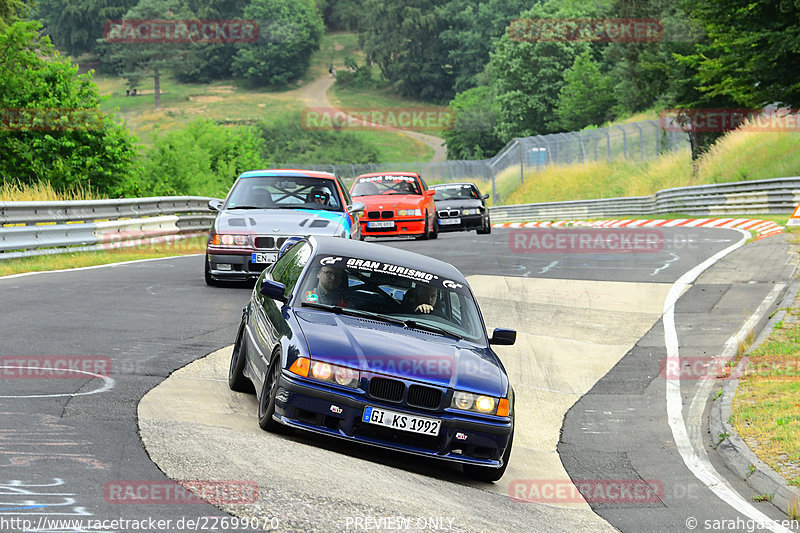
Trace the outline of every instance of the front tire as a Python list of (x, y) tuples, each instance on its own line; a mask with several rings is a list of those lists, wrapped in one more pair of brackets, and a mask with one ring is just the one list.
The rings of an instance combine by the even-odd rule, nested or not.
[(513, 441), (513, 431), (502, 457), (503, 465), (498, 468), (479, 466), (468, 464), (463, 465), (463, 470), (466, 475), (479, 481), (490, 482), (495, 482), (502, 478), (507, 468), (511, 452)]
[(479, 234), (490, 234), (491, 232), (491, 223), (489, 218), (487, 215), (486, 221), (482, 228), (477, 230), (476, 233)]
[(434, 212), (433, 219), (433, 229), (430, 238), (433, 239), (437, 239), (439, 234), (438, 217), (439, 216), (435, 213)]
[(205, 257), (205, 268), (204, 266), (205, 283), (209, 286), (219, 286), (219, 281), (213, 278), (210, 272), (208, 254)]
[(281, 424), (277, 422), (272, 418), (275, 410), (275, 403), (281, 371), (281, 360), (280, 353), (273, 354), (271, 363), (265, 379), (259, 401), (258, 413), (259, 425), (265, 431), (275, 432), (281, 428)]
[(422, 234), (418, 237), (418, 239), (423, 240), (428, 240), (430, 237), (430, 232), (428, 216), (428, 212), (426, 210), (425, 215), (425, 221), (424, 230)]
[(228, 384), (230, 389), (236, 392), (250, 393), (254, 391), (251, 381), (242, 373), (247, 359), (247, 353), (245, 349), (244, 337), (245, 331), (245, 319), (243, 319), (239, 329), (232, 353), (228, 377)]

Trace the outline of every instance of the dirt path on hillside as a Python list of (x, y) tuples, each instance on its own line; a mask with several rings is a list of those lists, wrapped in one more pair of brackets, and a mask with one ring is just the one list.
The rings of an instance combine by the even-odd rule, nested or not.
[[(317, 79), (302, 87), (286, 94), (300, 98), (309, 107), (330, 108), (334, 108), (327, 96), (327, 92), (334, 83), (334, 79), (326, 76)], [(430, 147), (434, 150), (433, 162), (440, 162), (446, 160), (446, 147), (443, 139), (435, 136), (418, 132), (380, 126), (376, 126), (376, 128), (389, 130), (415, 139)]]

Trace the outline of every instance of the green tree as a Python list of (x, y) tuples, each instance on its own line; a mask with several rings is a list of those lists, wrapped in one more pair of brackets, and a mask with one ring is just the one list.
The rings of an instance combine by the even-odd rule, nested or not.
[(519, 17), (521, 12), (532, 5), (530, 0), (449, 0), (437, 10), (437, 16), (447, 23), (439, 36), (447, 52), (447, 59), (454, 72), (453, 87), (455, 91), (463, 91), (479, 84), (479, 77), (489, 60), (489, 55), (497, 39), (508, 31), (509, 23), (514, 19)]
[(447, 26), (447, 21), (441, 18), (437, 11), (448, 0), (364, 0), (363, 25), (358, 39), (369, 61), (378, 65), (384, 77), (388, 80), (395, 91), (404, 96), (419, 98), (434, 102), (443, 102), (452, 98), (454, 73), (447, 56), (448, 51), (441, 39), (441, 34)]
[(329, 30), (345, 30), (354, 31), (358, 30), (363, 11), (363, 0), (318, 0), (317, 5), (320, 12), (322, 13), (326, 28)]
[(556, 111), (555, 126), (564, 130), (579, 130), (590, 125), (600, 125), (611, 117), (611, 109), (615, 102), (614, 94), (612, 89), (613, 81), (608, 75), (601, 72), (599, 64), (595, 61), (590, 50), (586, 49), (582, 54), (576, 57), (574, 63), (564, 74), (564, 84), (560, 89)]
[(311, 54), (318, 49), (324, 29), (323, 21), (312, 0), (253, 0), (244, 10), (244, 19), (254, 19), (259, 24), (259, 39), (254, 43), (237, 45), (238, 50), (233, 59), (232, 70), (235, 76), (247, 80), (253, 84), (273, 86), (284, 85), (300, 77), (309, 68)]
[(100, 96), (90, 74), (77, 75), (78, 68), (54, 50), (47, 37), (39, 38), (41, 26), (38, 22), (16, 22), (0, 35), (0, 111), (0, 178), (29, 184), (47, 180), (57, 191), (81, 188), (114, 195), (124, 188), (136, 156), (134, 141), (124, 126), (99, 110)]
[(36, 0), (37, 11), (37, 18), (42, 21), (45, 31), (51, 38), (54, 45), (74, 56), (84, 53), (93, 53), (101, 51), (97, 41), (103, 38), (103, 33), (109, 21), (121, 19), (124, 14), (136, 4), (136, 0)]
[(756, 107), (778, 102), (793, 106), (800, 104), (800, 2), (788, 0), (729, 0), (725, 2), (710, 0), (698, 0), (686, 3), (691, 16), (702, 24), (709, 38), (698, 44), (693, 60), (697, 67), (701, 90), (711, 96), (725, 96), (741, 105)]
[(5, 30), (9, 25), (18, 20), (29, 10), (24, 0), (0, 0), (0, 31)]
[(493, 99), (490, 88), (486, 86), (478, 86), (457, 94), (448, 106), (455, 116), (454, 127), (443, 132), (447, 147), (447, 159), (481, 159), (494, 154), (503, 147), (504, 143), (499, 139), (495, 132), (496, 121), (495, 110), (492, 105)]
[[(544, 41), (529, 40), (506, 33), (497, 41), (487, 68), (498, 111), (496, 131), (499, 138), (506, 142), (515, 137), (550, 133), (558, 129), (553, 125), (556, 119), (555, 110), (557, 106), (561, 89), (564, 84), (564, 74), (573, 64), (576, 57), (589, 47), (589, 43), (564, 40)], [(582, 4), (575, 0), (564, 1), (550, 0), (544, 4), (535, 6), (519, 15), (523, 19), (552, 19), (589, 18), (599, 15), (596, 6)]]
[(159, 108), (161, 104), (160, 80), (163, 75), (174, 70), (184, 62), (192, 43), (167, 42), (138, 42), (133, 38), (128, 39), (125, 27), (125, 21), (144, 20), (185, 20), (194, 18), (187, 5), (180, 0), (141, 0), (126, 13), (122, 20), (122, 30), (120, 30), (120, 40), (129, 42), (114, 42), (113, 27), (107, 39), (106, 62), (118, 65), (122, 75), (127, 78), (132, 87), (136, 87), (143, 77), (152, 77), (154, 84), (154, 107)]
[[(187, 48), (183, 60), (174, 66), (173, 72), (179, 81), (194, 83), (207, 83), (213, 80), (228, 79), (232, 77), (231, 65), (237, 50), (235, 45), (227, 43), (197, 43)], [(186, 0), (190, 10), (200, 20), (219, 20), (242, 19), (244, 10), (249, 0)]]

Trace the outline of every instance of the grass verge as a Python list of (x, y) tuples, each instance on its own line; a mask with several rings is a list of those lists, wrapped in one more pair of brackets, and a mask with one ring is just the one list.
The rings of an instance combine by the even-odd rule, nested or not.
[[(785, 478), (791, 485), (800, 486), (800, 294), (798, 294), (782, 320), (776, 323), (766, 341), (748, 354), (747, 370), (741, 379), (733, 401), (731, 420), (737, 432), (757, 456)], [(796, 244), (800, 235), (800, 229), (792, 228), (786, 231), (793, 234)]]
[(100, 251), (67, 253), (14, 259), (0, 260), (0, 277), (28, 272), (47, 271), (84, 267), (138, 260), (205, 253), (206, 237), (196, 237), (171, 243), (154, 244), (137, 247), (113, 249)]
[(749, 132), (735, 131), (726, 135), (707, 153), (697, 161), (694, 172), (689, 149), (663, 155), (653, 160), (641, 162), (621, 160), (591, 162), (548, 166), (540, 172), (526, 172), (524, 182), (502, 201), (507, 204), (516, 204), (650, 195), (662, 189), (706, 184), (796, 176), (800, 171), (800, 134), (784, 132)]

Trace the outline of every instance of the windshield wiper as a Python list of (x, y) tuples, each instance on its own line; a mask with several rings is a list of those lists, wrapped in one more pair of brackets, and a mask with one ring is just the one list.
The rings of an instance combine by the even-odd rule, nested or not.
[(309, 307), (326, 310), (339, 314), (341, 314), (344, 309), (340, 306), (318, 303), (320, 302), (304, 301), (300, 305), (304, 307)]
[(261, 206), (260, 206), (238, 205), (236, 206), (228, 207), (227, 210), (250, 209), (265, 209), (265, 207)]
[(458, 339), (463, 339), (463, 337), (457, 334), (439, 327), (425, 323), (418, 322), (414, 320), (406, 320), (405, 325), (410, 328), (418, 329), (431, 332), (440, 334), (442, 335), (454, 337)]

